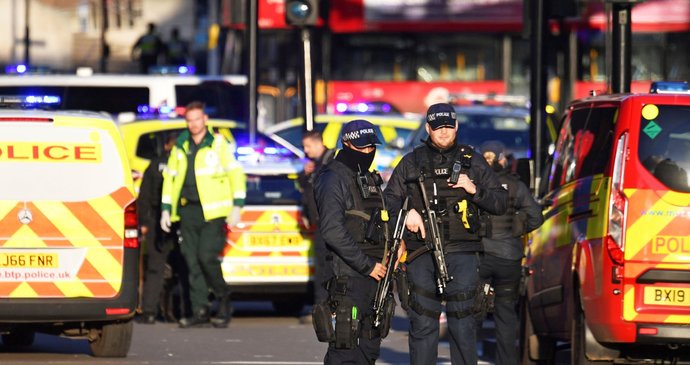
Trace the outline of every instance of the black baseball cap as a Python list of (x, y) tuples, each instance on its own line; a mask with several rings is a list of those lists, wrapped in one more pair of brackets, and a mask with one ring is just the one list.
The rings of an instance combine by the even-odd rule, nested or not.
[(361, 119), (356, 119), (349, 122), (343, 126), (341, 133), (341, 138), (342, 142), (350, 142), (354, 147), (361, 148), (372, 146), (376, 144), (381, 144), (381, 142), (377, 136), (376, 131), (376, 127), (368, 121)]
[(428, 109), (426, 116), (426, 120), (432, 130), (435, 130), (444, 127), (455, 127), (457, 118), (455, 110), (453, 106), (447, 103), (439, 103), (431, 105)]

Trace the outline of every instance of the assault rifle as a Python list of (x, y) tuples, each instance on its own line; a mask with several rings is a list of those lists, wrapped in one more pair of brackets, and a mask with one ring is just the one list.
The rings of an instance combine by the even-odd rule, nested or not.
[(428, 224), (426, 244), (428, 249), (433, 254), (436, 276), (437, 291), (439, 295), (445, 294), (447, 283), (453, 280), (453, 277), (449, 275), (444, 253), (442, 240), (439, 225), (439, 219), (435, 211), (431, 209), (424, 184), (424, 174), (420, 174), (417, 180), (420, 188), (424, 205), (424, 217)]
[(374, 318), (373, 324), (374, 328), (378, 328), (385, 320), (387, 303), (394, 303), (392, 291), (391, 292), (395, 266), (397, 259), (397, 253), (402, 243), (403, 235), (405, 230), (405, 226), (408, 214), (408, 201), (410, 199), (406, 197), (397, 218), (395, 228), (393, 232), (393, 242), (384, 259), (387, 271), (384, 277), (378, 284), (373, 306)]

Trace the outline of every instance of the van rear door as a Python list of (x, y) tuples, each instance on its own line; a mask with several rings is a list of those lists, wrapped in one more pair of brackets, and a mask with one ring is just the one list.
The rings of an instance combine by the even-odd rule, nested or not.
[(0, 279), (0, 298), (112, 298), (118, 295), (122, 287), (125, 235), (125, 208), (133, 202), (132, 180), (118, 133), (112, 121), (74, 116), (47, 117), (43, 114), (27, 118), (23, 113), (21, 118), (0, 115), (0, 179)]

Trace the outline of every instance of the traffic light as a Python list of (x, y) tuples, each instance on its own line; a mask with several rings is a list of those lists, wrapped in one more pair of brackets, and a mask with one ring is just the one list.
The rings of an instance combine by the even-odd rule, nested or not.
[(318, 0), (285, 0), (285, 18), (286, 24), (296, 26), (311, 26), (316, 25), (318, 18)]

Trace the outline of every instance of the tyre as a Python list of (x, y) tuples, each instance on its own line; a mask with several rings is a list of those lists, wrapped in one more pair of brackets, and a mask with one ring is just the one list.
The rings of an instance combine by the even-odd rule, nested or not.
[[(585, 315), (580, 302), (578, 294), (576, 295), (571, 330), (571, 365), (577, 365), (610, 364), (620, 355), (618, 351), (609, 348), (602, 345), (597, 342), (586, 323), (585, 319)], [(592, 361), (587, 355), (588, 352), (593, 359)]]
[(129, 320), (125, 322), (119, 322), (104, 324), (98, 332), (98, 337), (90, 341), (90, 345), (92, 352), (95, 357), (126, 357), (131, 344), (133, 329), (133, 320)]
[(33, 331), (19, 328), (15, 328), (9, 333), (2, 335), (2, 341), (5, 346), (10, 348), (15, 347), (27, 347), (32, 345), (34, 341), (35, 337), (35, 333)]
[(522, 329), (520, 339), (521, 365), (547, 365), (554, 364), (556, 345), (554, 340), (541, 336), (535, 335), (533, 325), (526, 301), (521, 307), (523, 311), (522, 320)]

